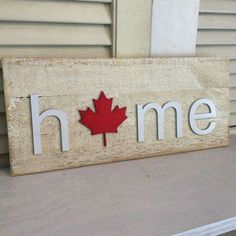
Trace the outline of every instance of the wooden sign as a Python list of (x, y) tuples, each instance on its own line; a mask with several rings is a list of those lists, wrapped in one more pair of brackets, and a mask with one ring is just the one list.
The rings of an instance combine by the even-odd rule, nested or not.
[(17, 175), (83, 166), (94, 164), (142, 158), (147, 157), (223, 146), (228, 145), (229, 103), (229, 77), (226, 71), (227, 61), (221, 58), (172, 58), (168, 59), (91, 59), (87, 60), (77, 59), (3, 59), (4, 84), (8, 131), (10, 159), (12, 175)]

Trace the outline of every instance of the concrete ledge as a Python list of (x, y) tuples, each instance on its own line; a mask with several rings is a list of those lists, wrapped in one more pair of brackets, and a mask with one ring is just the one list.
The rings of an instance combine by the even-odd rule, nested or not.
[[(81, 235), (97, 236), (130, 235), (171, 235), (187, 231), (205, 225), (231, 218), (236, 216), (236, 135), (232, 135), (230, 147), (160, 157), (102, 165), (17, 177), (10, 177), (8, 169), (0, 169), (0, 223), (1, 235)], [(200, 234), (204, 236), (213, 234)]]

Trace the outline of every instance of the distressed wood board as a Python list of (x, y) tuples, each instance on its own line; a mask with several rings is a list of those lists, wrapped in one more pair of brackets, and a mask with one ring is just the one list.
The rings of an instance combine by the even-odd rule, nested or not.
[[(8, 136), (11, 170), (12, 175), (18, 175), (104, 163), (148, 157), (181, 152), (224, 146), (228, 145), (229, 126), (229, 76), (226, 69), (228, 62), (225, 58), (195, 58), (127, 59), (47, 59), (17, 58), (19, 59), (3, 59), (4, 84), (6, 109), (8, 126)], [(118, 133), (107, 134), (107, 147), (103, 146), (102, 135), (91, 135), (91, 131), (78, 122), (80, 118), (78, 110), (84, 110), (88, 107), (94, 110), (92, 99), (97, 99), (101, 91), (104, 91), (107, 97), (113, 97), (113, 106), (127, 107), (126, 115), (129, 118), (118, 127)], [(46, 118), (41, 125), (41, 134), (43, 154), (34, 155), (33, 148), (30, 100), (30, 95), (39, 95), (39, 101), (40, 113), (53, 108), (63, 111), (67, 114), (69, 127), (69, 137), (70, 149), (66, 152), (61, 151), (61, 140), (59, 123), (55, 117)], [(176, 138), (175, 127), (176, 129), (174, 110), (169, 108), (165, 113), (164, 132), (165, 140), (157, 140), (156, 133), (156, 116), (154, 111), (148, 111), (145, 115), (145, 140), (141, 144), (137, 140), (137, 128), (136, 105), (156, 102), (162, 106), (168, 101), (174, 101), (181, 104), (183, 113), (183, 137)], [(189, 110), (194, 101), (203, 98), (212, 99), (216, 107), (216, 127), (209, 135), (197, 135), (191, 131), (188, 120)], [(212, 119), (197, 121), (197, 125), (204, 130)], [(198, 112), (208, 112), (207, 107), (201, 106)]]

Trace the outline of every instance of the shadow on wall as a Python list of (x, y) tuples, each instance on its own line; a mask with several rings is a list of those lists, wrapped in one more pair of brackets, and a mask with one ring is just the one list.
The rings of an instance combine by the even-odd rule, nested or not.
[(1, 68), (0, 71), (0, 168), (6, 167), (10, 166), (9, 165), (8, 145), (7, 128), (6, 120), (5, 105), (3, 89), (3, 74)]

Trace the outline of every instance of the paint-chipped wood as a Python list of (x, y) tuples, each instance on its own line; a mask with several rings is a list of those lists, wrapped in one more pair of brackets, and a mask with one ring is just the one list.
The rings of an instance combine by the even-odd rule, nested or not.
[[(227, 61), (221, 58), (174, 58), (164, 59), (96, 59), (92, 60), (74, 59), (3, 59), (4, 82), (8, 128), (11, 169), (13, 175), (17, 175), (103, 163), (141, 158), (145, 157), (210, 148), (228, 145), (229, 103), (229, 76), (226, 71)], [(78, 110), (93, 107), (92, 98), (98, 99), (100, 91), (104, 91), (108, 97), (114, 97), (114, 105), (126, 106), (128, 119), (118, 128), (119, 132), (115, 134), (107, 134), (108, 146), (104, 147), (100, 135), (91, 136), (90, 130), (78, 123), (79, 117)], [(59, 124), (55, 118), (47, 118), (43, 123), (41, 129), (43, 154), (34, 156), (33, 152), (30, 101), (28, 97), (32, 94), (38, 94), (40, 98), (40, 112), (50, 109), (58, 109), (67, 113), (69, 124), (70, 151), (61, 153), (60, 143)], [(173, 111), (167, 111), (165, 117), (165, 139), (161, 141), (156, 139), (156, 127), (155, 113), (151, 111), (145, 115), (145, 143), (137, 143), (136, 116), (135, 105), (156, 102), (162, 105), (169, 101), (175, 101), (181, 104), (183, 111), (183, 137), (176, 139), (175, 134), (175, 120)], [(211, 99), (216, 105), (217, 115), (215, 119), (216, 127), (211, 134), (203, 136), (196, 135), (191, 130), (188, 123), (188, 113), (191, 105), (196, 99), (205, 98)], [(204, 128), (209, 124), (209, 120), (198, 122), (199, 127)], [(203, 107), (199, 112), (207, 110)]]

